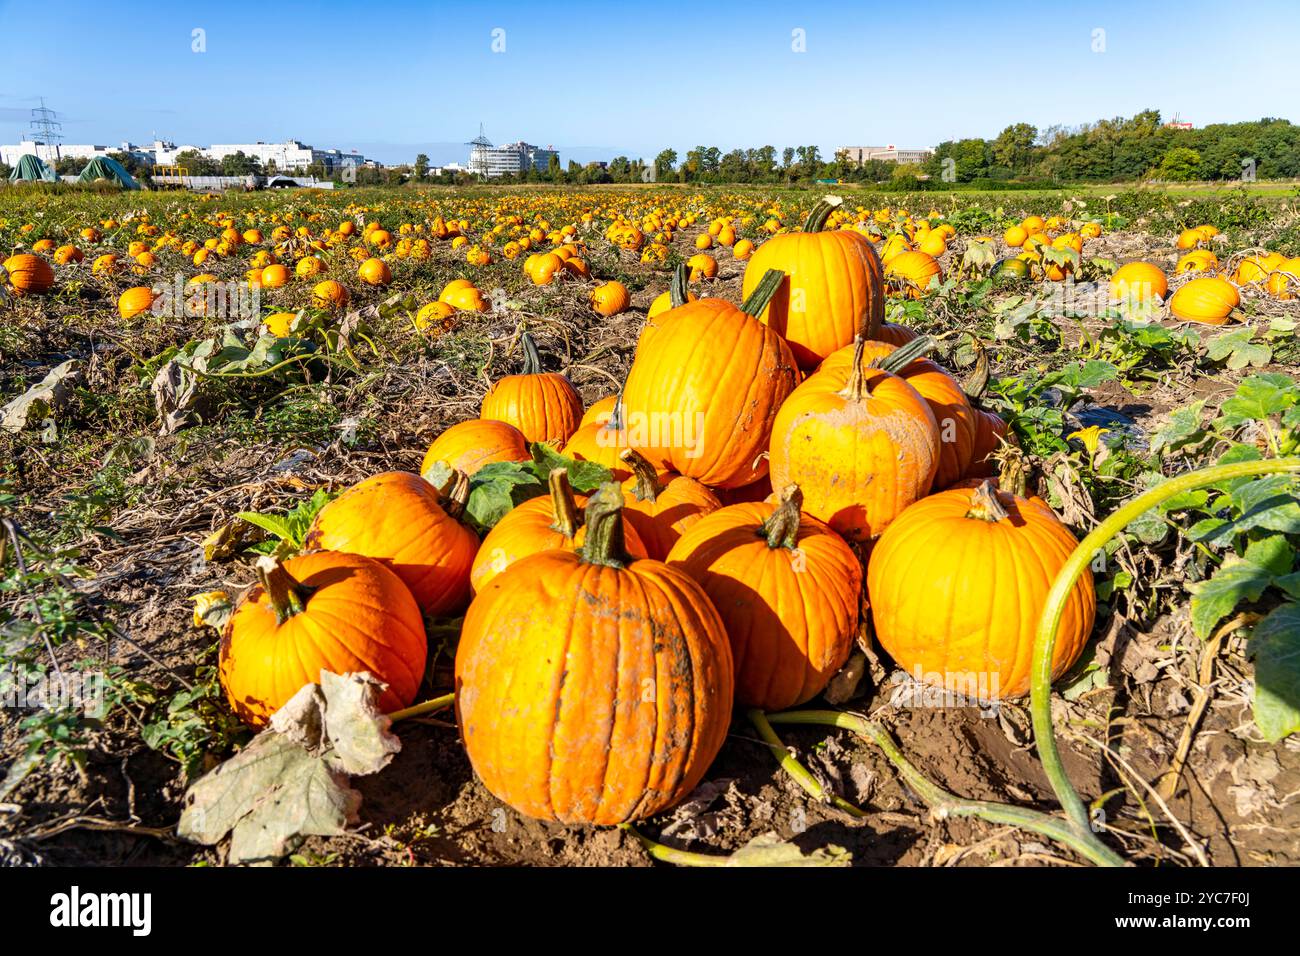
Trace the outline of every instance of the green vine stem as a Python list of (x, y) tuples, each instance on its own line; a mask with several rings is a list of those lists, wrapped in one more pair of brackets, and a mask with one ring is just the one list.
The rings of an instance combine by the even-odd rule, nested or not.
[(629, 823), (622, 823), (619, 827), (632, 835), (654, 860), (682, 866), (701, 867), (726, 867), (729, 856), (703, 854), (672, 848), (657, 842), (641, 833)]
[(1031, 669), (1031, 717), (1036, 747), (1052, 788), (1078, 836), (1103, 847), (1091, 832), (1087, 810), (1065, 771), (1058, 751), (1052, 723), (1050, 697), (1053, 655), (1057, 634), (1067, 601), (1078, 579), (1107, 543), (1150, 509), (1177, 495), (1226, 481), (1289, 472), (1300, 472), (1300, 458), (1293, 457), (1213, 466), (1174, 477), (1120, 507), (1081, 541), (1059, 572), (1048, 594), (1035, 638)]
[(856, 818), (864, 818), (868, 815), (859, 808), (835, 794), (827, 792), (816, 779), (791, 753), (773, 729), (767, 715), (759, 709), (749, 709), (747, 716), (780, 765), (802, 789), (817, 801), (827, 803)]
[[(1043, 835), (1075, 851), (1093, 863), (1104, 866), (1125, 866), (1123, 858), (1088, 833), (1087, 839), (1077, 833), (1069, 821), (1047, 813), (1000, 803), (962, 798), (931, 782), (908, 760), (888, 733), (876, 723), (858, 715), (832, 710), (807, 710), (766, 715), (766, 719), (774, 724), (821, 725), (847, 729), (864, 736), (878, 746), (897, 769), (910, 789), (928, 805), (938, 817), (961, 816), (977, 817), (995, 823), (1016, 827)], [(790, 760), (794, 760), (782, 745), (781, 750)]]
[(454, 705), (455, 696), (453, 692), (391, 713), (387, 715), (392, 722), (397, 722), (403, 720), (427, 715)]
[(786, 276), (783, 271), (775, 269), (769, 269), (762, 277), (757, 285), (741, 306), (741, 310), (751, 316), (759, 316), (767, 307), (771, 300), (780, 288)]
[(827, 195), (814, 205), (805, 222), (803, 232), (819, 232), (824, 229), (827, 221), (832, 212), (841, 206), (843, 202), (841, 197)]
[(936, 340), (927, 335), (923, 335), (898, 347), (893, 351), (879, 358), (872, 363), (874, 367), (896, 375), (900, 374), (914, 361), (924, 357), (933, 351), (937, 346)]

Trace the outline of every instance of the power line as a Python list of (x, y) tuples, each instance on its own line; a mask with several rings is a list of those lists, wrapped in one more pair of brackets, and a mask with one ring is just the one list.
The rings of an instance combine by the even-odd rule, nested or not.
[(54, 110), (47, 108), (43, 97), (40, 97), (40, 107), (31, 109), (32, 119), (29, 125), (34, 133), (34, 138), (47, 145), (56, 145), (62, 141), (61, 123), (57, 119), (57, 114)]

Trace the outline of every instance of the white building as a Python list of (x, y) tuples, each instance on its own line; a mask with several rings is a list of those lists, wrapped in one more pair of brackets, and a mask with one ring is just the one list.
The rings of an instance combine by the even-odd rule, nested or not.
[(314, 164), (320, 164), (330, 169), (352, 166), (357, 167), (367, 164), (365, 158), (355, 151), (348, 153), (335, 149), (318, 149), (294, 140), (289, 140), (282, 143), (214, 144), (200, 153), (220, 163), (225, 157), (242, 152), (245, 156), (256, 157), (265, 170), (272, 166), (279, 171), (302, 170)]
[(25, 140), (15, 145), (0, 145), (0, 162), (13, 167), (21, 156), (29, 154), (34, 155), (52, 165), (60, 159), (66, 158), (87, 161), (99, 157), (106, 157), (113, 153), (128, 153), (144, 161), (153, 162), (153, 153), (150, 148), (125, 142), (117, 146), (82, 144), (45, 143), (39, 140)]
[(468, 167), (469, 171), (491, 178), (503, 175), (513, 175), (532, 169), (542, 172), (547, 171), (551, 156), (559, 156), (555, 150), (548, 148), (544, 149), (521, 141), (509, 144), (494, 146), (482, 140), (471, 144)]
[(842, 147), (836, 151), (836, 155), (847, 154), (849, 160), (861, 165), (867, 161), (876, 160), (905, 164), (920, 164), (928, 160), (933, 154), (933, 149), (917, 148), (901, 148), (894, 145), (886, 146), (864, 146)]

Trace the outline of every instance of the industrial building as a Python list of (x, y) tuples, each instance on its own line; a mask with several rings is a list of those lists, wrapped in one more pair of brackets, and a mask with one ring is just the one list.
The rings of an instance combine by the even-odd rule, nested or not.
[(885, 146), (859, 146), (841, 147), (835, 155), (847, 154), (848, 159), (860, 165), (872, 160), (905, 164), (921, 164), (931, 158), (934, 150), (922, 148), (901, 148), (894, 145)]
[(320, 164), (329, 172), (366, 165), (365, 157), (355, 151), (346, 152), (336, 149), (318, 149), (294, 140), (277, 143), (222, 144), (203, 147), (157, 140), (151, 145), (140, 145), (124, 142), (115, 147), (100, 145), (76, 145), (42, 141), (34, 138), (12, 145), (0, 145), (0, 162), (13, 167), (22, 155), (31, 154), (51, 164), (62, 158), (88, 160), (116, 153), (127, 153), (144, 162), (160, 166), (175, 166), (178, 155), (191, 151), (220, 163), (227, 156), (242, 152), (245, 156), (256, 157), (264, 169), (273, 168), (279, 172), (302, 171), (314, 164)]

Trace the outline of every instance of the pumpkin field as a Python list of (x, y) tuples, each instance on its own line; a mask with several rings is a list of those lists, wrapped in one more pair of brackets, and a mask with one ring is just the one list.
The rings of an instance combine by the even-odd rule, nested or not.
[(200, 194), (11, 186), (0, 191), (0, 861), (6, 864), (372, 866), (1247, 866), (1300, 864), (1300, 199), (1296, 187), (885, 192), (852, 186), (650, 186), (413, 187)]

